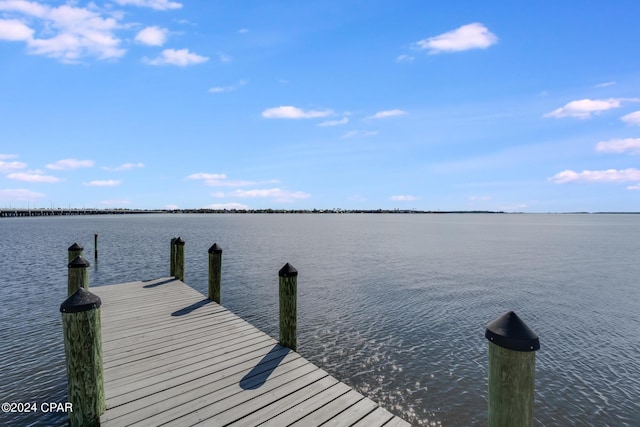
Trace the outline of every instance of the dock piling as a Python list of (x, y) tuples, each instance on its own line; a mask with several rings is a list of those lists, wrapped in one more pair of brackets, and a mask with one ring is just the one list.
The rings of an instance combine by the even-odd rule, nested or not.
[(175, 237), (171, 239), (170, 250), (170, 275), (171, 277), (175, 277), (175, 255), (176, 257), (175, 251), (176, 249), (175, 242), (177, 239), (177, 237)]
[(89, 269), (90, 263), (81, 256), (76, 256), (68, 265), (68, 296), (70, 296), (76, 292), (80, 288), (89, 289)]
[(175, 272), (174, 277), (184, 282), (185, 278), (184, 248), (185, 242), (180, 236), (175, 241)]
[(208, 299), (214, 301), (219, 304), (221, 303), (221, 275), (222, 253), (222, 249), (216, 242), (208, 249), (209, 259), (208, 291)]
[(279, 292), (280, 344), (289, 348), (295, 351), (297, 346), (296, 330), (297, 324), (297, 279), (298, 271), (291, 265), (287, 262), (279, 271)]
[(62, 320), (68, 387), (68, 400), (72, 405), (73, 410), (69, 414), (69, 421), (71, 426), (100, 426), (100, 416), (106, 411), (102, 358), (100, 311), (101, 299), (83, 288), (79, 288), (66, 300), (61, 305)]
[(97, 262), (98, 256), (98, 233), (95, 233), (94, 236), (94, 260), (96, 260)]
[(540, 348), (539, 338), (514, 312), (511, 311), (487, 324), (485, 335), (489, 342), (488, 395), (489, 404), (488, 421), (488, 427), (516, 426), (531, 427), (533, 423), (534, 383), (535, 371), (535, 351)]
[(83, 247), (81, 246), (77, 243), (73, 243), (68, 249), (68, 262), (69, 262), (73, 261), (76, 257), (81, 256), (83, 256)]

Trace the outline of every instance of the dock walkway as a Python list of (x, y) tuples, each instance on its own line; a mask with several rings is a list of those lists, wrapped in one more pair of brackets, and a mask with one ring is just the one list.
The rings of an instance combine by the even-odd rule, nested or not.
[(409, 426), (407, 422), (397, 417), (316, 366), (295, 352), (285, 347), (247, 322), (177, 279), (167, 277), (149, 281), (94, 287), (90, 290), (102, 299), (101, 316), (104, 378), (107, 409), (100, 419), (102, 426), (142, 425), (211, 426), (314, 426), (318, 425), (384, 427)]

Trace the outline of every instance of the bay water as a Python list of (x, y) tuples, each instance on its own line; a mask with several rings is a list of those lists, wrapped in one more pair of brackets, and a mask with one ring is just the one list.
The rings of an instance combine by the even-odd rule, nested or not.
[[(416, 426), (481, 426), (487, 424), (487, 340), (483, 337), (487, 323), (513, 309), (540, 337), (541, 349), (536, 353), (535, 426), (639, 426), (640, 419), (640, 215), (466, 214), (156, 214), (142, 215), (0, 218), (0, 402), (66, 402), (66, 377), (59, 305), (67, 298), (67, 249), (74, 241), (84, 246), (90, 269), (91, 287), (161, 277), (169, 275), (169, 245), (171, 237), (180, 236), (186, 241), (186, 282), (206, 295), (208, 249), (215, 241), (223, 248), (222, 305), (278, 339), (278, 271), (287, 261), (298, 269), (298, 352), (330, 373)], [(37, 412), (30, 414), (0, 414), (0, 425), (66, 425), (66, 414)], [(99, 233), (99, 261), (93, 262), (93, 233)]]

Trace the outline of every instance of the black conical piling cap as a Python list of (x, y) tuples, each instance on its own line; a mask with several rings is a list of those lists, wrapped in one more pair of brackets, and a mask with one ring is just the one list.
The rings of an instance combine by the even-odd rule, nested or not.
[(486, 328), (485, 337), (492, 342), (499, 346), (510, 350), (526, 352), (535, 351), (539, 349), (540, 345), (538, 336), (519, 318), (515, 312), (511, 311), (489, 323)]
[(177, 245), (185, 245), (185, 241), (180, 237), (178, 237), (175, 241), (174, 243)]
[(296, 277), (298, 274), (297, 270), (291, 265), (287, 262), (279, 271), (278, 275), (280, 276), (278, 277)]
[(77, 243), (74, 242), (68, 249), (68, 251), (82, 251), (84, 248)]
[(223, 251), (221, 247), (216, 243), (215, 243), (209, 248), (208, 253), (213, 254), (213, 253), (217, 254), (221, 254)]
[(68, 268), (85, 268), (90, 266), (90, 263), (85, 259), (81, 256), (77, 256), (68, 264)]
[(74, 313), (88, 311), (92, 309), (98, 309), (101, 305), (101, 299), (96, 295), (82, 288), (79, 289), (60, 305), (60, 311), (63, 313)]

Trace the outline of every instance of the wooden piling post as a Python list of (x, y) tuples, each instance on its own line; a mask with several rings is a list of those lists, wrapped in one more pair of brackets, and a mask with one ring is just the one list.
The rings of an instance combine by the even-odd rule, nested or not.
[(70, 262), (74, 259), (79, 256), (83, 256), (83, 247), (81, 246), (77, 243), (73, 243), (68, 249), (68, 262)]
[(287, 262), (279, 271), (279, 292), (280, 344), (290, 348), (295, 351), (297, 346), (296, 330), (297, 324), (297, 279), (298, 271), (291, 265)]
[(177, 237), (175, 237), (171, 239), (170, 252), (170, 275), (171, 277), (175, 277), (175, 248), (176, 250), (175, 242), (177, 239)]
[(89, 289), (89, 269), (90, 263), (81, 256), (76, 256), (68, 265), (68, 296), (70, 296), (76, 292), (80, 288)]
[(540, 348), (539, 337), (512, 311), (511, 311), (487, 324), (485, 335), (489, 342), (488, 395), (489, 404), (488, 421), (488, 427), (531, 427), (533, 422), (534, 385), (535, 371), (535, 351)]
[(174, 277), (184, 282), (185, 278), (184, 248), (185, 242), (181, 237), (178, 237), (175, 242), (175, 273)]
[(97, 262), (98, 256), (98, 233), (95, 233), (94, 236), (94, 260), (96, 260)]
[(68, 400), (72, 405), (73, 411), (69, 412), (69, 421), (71, 426), (100, 426), (100, 417), (106, 410), (102, 358), (100, 312), (101, 301), (99, 297), (81, 288), (60, 305), (62, 320), (67, 376)]
[(221, 303), (221, 274), (222, 254), (223, 250), (216, 242), (208, 249), (209, 259), (208, 291), (208, 299), (212, 300), (219, 304)]

